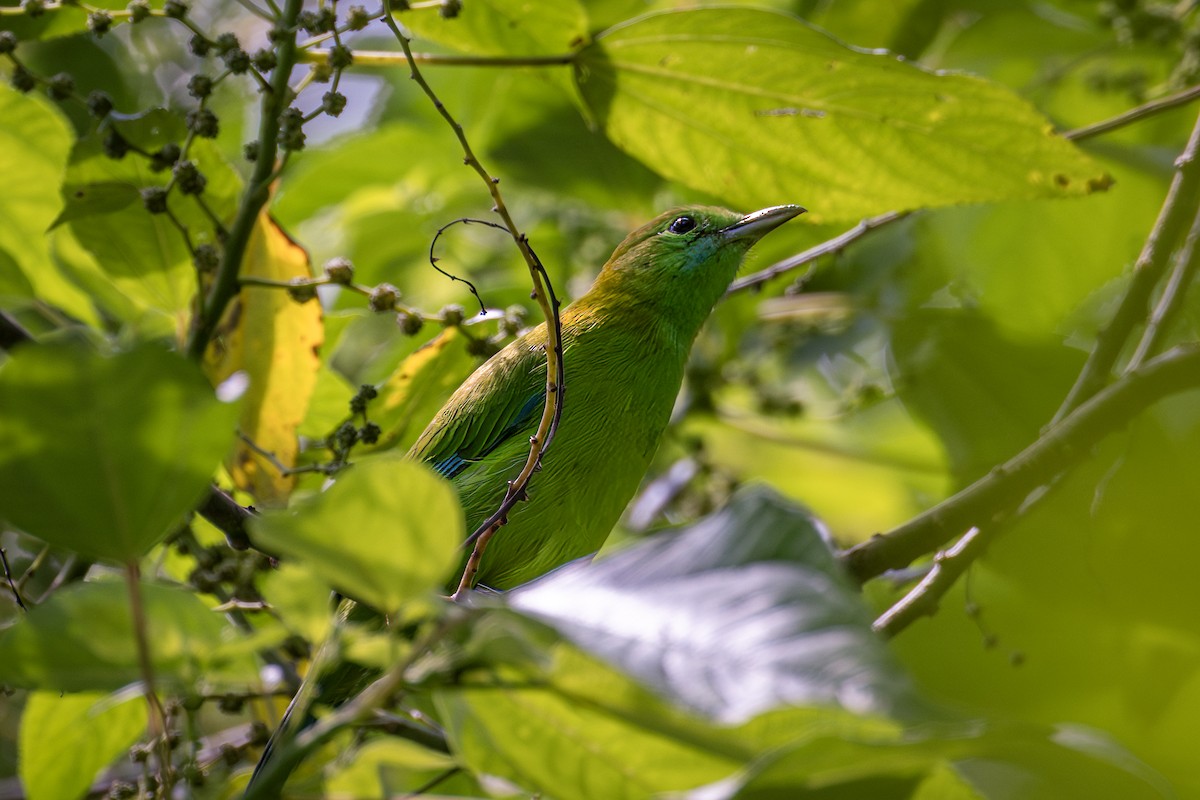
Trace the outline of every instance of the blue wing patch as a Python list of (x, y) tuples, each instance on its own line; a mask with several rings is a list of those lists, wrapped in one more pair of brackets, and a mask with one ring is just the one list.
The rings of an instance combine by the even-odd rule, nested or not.
[(431, 464), (435, 471), (447, 479), (453, 479), (469, 466), (485, 457), (527, 424), (534, 414), (544, 403), (545, 392), (542, 391), (531, 396), (506, 426), (476, 455), (466, 458), (461, 450)]

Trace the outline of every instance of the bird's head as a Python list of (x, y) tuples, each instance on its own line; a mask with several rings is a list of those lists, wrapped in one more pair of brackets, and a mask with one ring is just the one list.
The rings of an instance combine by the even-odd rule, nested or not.
[(661, 313), (684, 315), (689, 321), (697, 317), (696, 329), (733, 279), (749, 248), (767, 233), (806, 210), (796, 205), (780, 205), (743, 215), (722, 208), (705, 206), (683, 206), (665, 212), (631, 234), (618, 246), (598, 277), (593, 290), (597, 297), (627, 305), (649, 306)]

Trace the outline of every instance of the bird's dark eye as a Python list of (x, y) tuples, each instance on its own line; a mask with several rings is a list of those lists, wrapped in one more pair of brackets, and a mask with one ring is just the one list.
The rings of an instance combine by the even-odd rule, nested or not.
[(682, 234), (692, 230), (696, 227), (696, 223), (695, 219), (689, 216), (680, 216), (672, 221), (668, 228), (669, 232), (676, 234)]

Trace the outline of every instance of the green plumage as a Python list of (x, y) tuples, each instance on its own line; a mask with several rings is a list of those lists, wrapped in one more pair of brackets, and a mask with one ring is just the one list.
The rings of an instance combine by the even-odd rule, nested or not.
[[(597, 551), (640, 483), (661, 438), (680, 387), (688, 354), (699, 329), (735, 274), (750, 246), (766, 233), (804, 210), (794, 206), (780, 206), (745, 217), (717, 207), (686, 207), (669, 210), (627, 237), (603, 268), (591, 290), (561, 312), (565, 384), (564, 406), (558, 433), (530, 487), (530, 501), (518, 505), (486, 549), (477, 582), (498, 589), (516, 586), (568, 561)], [(465, 511), (468, 531), (476, 528), (500, 506), (509, 481), (521, 471), (541, 415), (546, 385), (546, 327), (544, 323), (522, 336), (484, 364), (458, 389), (413, 446), (409, 456), (429, 463), (455, 483)]]

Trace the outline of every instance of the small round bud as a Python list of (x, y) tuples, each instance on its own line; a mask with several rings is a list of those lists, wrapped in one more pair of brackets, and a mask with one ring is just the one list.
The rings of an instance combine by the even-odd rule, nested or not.
[(345, 107), (347, 102), (347, 98), (339, 92), (327, 92), (323, 95), (322, 110), (328, 115), (334, 117), (339, 117)]
[(149, 745), (135, 744), (129, 748), (129, 759), (135, 763), (146, 763), (149, 759), (151, 754)]
[(17, 37), (10, 31), (0, 31), (0, 55), (7, 55), (14, 52), (18, 43)]
[(358, 429), (351, 422), (345, 422), (337, 429), (333, 435), (333, 443), (336, 448), (343, 451), (350, 449), (359, 439)]
[(316, 35), (333, 31), (336, 25), (336, 18), (332, 8), (327, 6), (314, 11), (302, 12), (298, 19), (299, 26), (308, 33)]
[(203, 74), (195, 74), (189, 79), (188, 86), (188, 91), (191, 96), (197, 99), (203, 99), (207, 97), (211, 94), (213, 87), (212, 79), (208, 76)]
[(229, 70), (235, 74), (243, 74), (248, 71), (251, 65), (251, 60), (249, 55), (242, 48), (238, 47), (227, 51), (222, 56), (223, 60)]
[(318, 32), (316, 29), (317, 23), (317, 16), (315, 12), (306, 10), (300, 12), (297, 18), (297, 23), (299, 27), (307, 33), (314, 34)]
[(102, 36), (110, 30), (113, 20), (111, 15), (107, 12), (100, 10), (89, 13), (87, 23), (89, 30), (98, 36)]
[(222, 744), (219, 749), (219, 756), (221, 760), (227, 767), (232, 768), (238, 766), (242, 759), (242, 751), (236, 746), (227, 742)]
[(198, 136), (204, 138), (215, 138), (219, 132), (219, 121), (215, 114), (207, 108), (200, 108), (189, 112), (186, 116), (187, 127)]
[(266, 745), (270, 739), (271, 732), (265, 723), (257, 720), (251, 723), (247, 739), (247, 744), (254, 747)]
[(352, 263), (347, 259), (343, 257), (335, 257), (327, 262), (324, 267), (325, 274), (328, 276), (331, 282), (344, 285), (348, 285), (353, 281), (354, 271)]
[(366, 9), (362, 6), (351, 6), (348, 10), (346, 17), (346, 25), (349, 30), (354, 31), (363, 30), (369, 23), (371, 18)]
[(327, 61), (314, 64), (312, 66), (313, 81), (319, 83), (326, 83), (330, 81), (333, 71)]
[(218, 699), (217, 707), (222, 712), (228, 714), (235, 714), (241, 712), (245, 705), (245, 698), (232, 694), (227, 694)]
[(442, 324), (447, 327), (455, 327), (462, 324), (464, 317), (464, 310), (462, 306), (457, 304), (450, 304), (440, 309), (439, 316)]
[(400, 293), (398, 289), (390, 284), (384, 283), (375, 287), (370, 294), (368, 303), (370, 310), (375, 312), (392, 311), (400, 298)]
[(105, 134), (103, 146), (104, 151), (107, 157), (116, 160), (122, 159), (128, 152), (130, 148), (129, 143), (114, 128), (109, 128)]
[(138, 787), (133, 783), (118, 780), (113, 782), (110, 786), (106, 796), (107, 800), (128, 800), (137, 796), (138, 792)]
[(96, 118), (101, 119), (107, 116), (113, 109), (113, 102), (110, 96), (105, 92), (101, 90), (93, 90), (86, 99), (86, 103), (90, 113)]
[(439, 15), (444, 19), (449, 19), (457, 17), (461, 11), (462, 5), (461, 0), (442, 0), (439, 10)]
[(277, 64), (277, 58), (275, 52), (268, 48), (261, 48), (254, 53), (251, 60), (255, 68), (262, 72), (268, 72), (274, 69)]
[(334, 45), (328, 52), (327, 62), (332, 69), (338, 70), (347, 68), (353, 64), (353, 56), (351, 50), (344, 45)]
[(469, 337), (466, 342), (466, 350), (469, 355), (481, 358), (487, 358), (499, 351), (499, 347), (493, 344), (486, 339)]
[(372, 445), (377, 443), (382, 433), (380, 426), (373, 422), (368, 422), (359, 430), (359, 436), (362, 442), (367, 445)]
[(166, 0), (163, 10), (167, 17), (177, 19), (181, 19), (187, 15), (189, 9), (187, 4), (181, 0)]
[(505, 310), (505, 314), (499, 325), (500, 331), (507, 336), (515, 336), (524, 326), (528, 311), (522, 306), (516, 305), (512, 305)]
[(279, 138), (280, 144), (284, 149), (293, 151), (303, 149), (305, 144), (306, 136), (303, 130), (303, 115), (296, 107), (290, 107), (281, 114), (280, 125), (280, 134)]
[(52, 99), (59, 100), (65, 100), (71, 95), (75, 87), (75, 82), (71, 75), (65, 72), (61, 72), (51, 77), (47, 82), (47, 93)]
[(173, 176), (182, 193), (186, 195), (197, 195), (202, 193), (208, 181), (191, 160), (184, 160), (176, 163), (173, 170)]
[(25, 14), (32, 18), (36, 18), (42, 16), (45, 12), (45, 7), (44, 0), (24, 0), (21, 5)]
[(181, 766), (180, 771), (181, 776), (190, 786), (195, 787), (203, 786), (205, 782), (204, 770), (194, 761), (189, 761)]
[(287, 290), (289, 297), (294, 301), (302, 304), (317, 298), (317, 291), (316, 286), (304, 278), (292, 278), (291, 284)]
[(146, 210), (153, 214), (159, 214), (167, 211), (167, 191), (162, 187), (148, 187), (141, 190), (141, 197)]
[(157, 151), (151, 155), (150, 164), (151, 171), (160, 172), (170, 168), (177, 162), (181, 155), (180, 147), (176, 144), (172, 143), (167, 143)]
[(211, 42), (205, 37), (200, 34), (194, 34), (189, 41), (189, 48), (192, 53), (197, 56), (202, 57), (207, 55), (211, 48)]
[(250, 162), (254, 162), (258, 159), (260, 148), (260, 144), (256, 139), (245, 144), (243, 148), (243, 157)]
[(130, 15), (130, 22), (135, 24), (147, 19), (150, 15), (151, 9), (147, 0), (131, 0), (125, 8)]
[(239, 49), (239, 42), (235, 34), (231, 32), (227, 32), (219, 34), (213, 43), (218, 54), (223, 55), (228, 52), (235, 49)]
[(292, 634), (285, 638), (280, 647), (285, 654), (296, 659), (307, 659), (311, 657), (311, 645), (304, 637), (297, 634)]
[(212, 244), (205, 243), (196, 247), (193, 256), (193, 263), (198, 272), (203, 273), (208, 273), (215, 272), (219, 265), (220, 261), (220, 255), (218, 249)]
[(272, 27), (268, 32), (268, 38), (271, 42), (276, 44), (294, 39), (294, 35), (292, 31), (286, 27)]
[(415, 335), (422, 329), (424, 322), (422, 318), (419, 314), (409, 311), (401, 311), (397, 316), (397, 322), (403, 333), (410, 336)]
[(37, 84), (36, 78), (23, 65), (15, 65), (10, 80), (11, 86), (19, 92), (26, 93), (35, 88)]
[(370, 400), (374, 399), (378, 396), (378, 392), (375, 387), (369, 384), (363, 384), (355, 395), (351, 399), (349, 405), (352, 414), (364, 414)]

